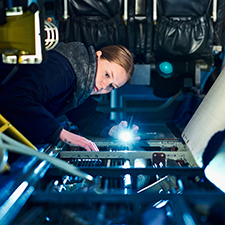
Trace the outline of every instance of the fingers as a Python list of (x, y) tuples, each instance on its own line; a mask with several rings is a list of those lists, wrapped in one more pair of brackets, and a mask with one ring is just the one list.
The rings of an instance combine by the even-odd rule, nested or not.
[(88, 151), (99, 151), (99, 150), (95, 143), (85, 138), (78, 135), (75, 136), (77, 136), (76, 139), (76, 143), (73, 143), (77, 146), (78, 146), (82, 147)]
[(85, 142), (83, 146), (80, 146), (86, 149), (88, 151), (99, 151), (99, 150), (96, 144), (93, 142), (87, 139), (85, 139)]
[(139, 141), (141, 139), (138, 135), (138, 133), (139, 127), (135, 125), (133, 125), (131, 132), (134, 134), (133, 139), (134, 137), (134, 141)]
[[(121, 128), (125, 128), (123, 127), (127, 128), (128, 124), (127, 121), (121, 121), (119, 125), (120, 127)], [(131, 130), (132, 132), (140, 130), (138, 129), (140, 128), (136, 125), (132, 125), (132, 129)]]
[(125, 126), (125, 129), (128, 125), (127, 121), (121, 121), (118, 126), (120, 127), (118, 128), (124, 128)]
[[(127, 121), (121, 121), (118, 125), (114, 126), (110, 129), (108, 134), (113, 137), (116, 138), (120, 138), (122, 132), (127, 129), (128, 124)], [(132, 140), (135, 141), (139, 141), (141, 139), (138, 135), (138, 133), (139, 127), (137, 125), (133, 125), (132, 128), (133, 129), (130, 129), (131, 134), (132, 132)]]
[(133, 137), (134, 141), (139, 141), (141, 138), (139, 136), (135, 136)]
[(138, 131), (139, 129), (139, 127), (135, 125), (133, 125), (132, 130), (133, 131)]
[[(128, 124), (127, 121), (121, 121), (119, 125), (118, 124), (119, 127), (117, 128), (127, 128)], [(137, 125), (132, 125), (132, 131), (136, 131), (140, 129), (139, 128)]]
[[(132, 136), (133, 141), (139, 141), (141, 139), (138, 135), (138, 133), (139, 127), (137, 125), (133, 125), (131, 130), (130, 131), (133, 135), (132, 134), (133, 138)], [(128, 125), (127, 121), (121, 121), (123, 122), (119, 123), (125, 127), (129, 126)]]
[(99, 151), (99, 150), (95, 143), (79, 135), (77, 135), (68, 131), (67, 131), (64, 129), (63, 129), (60, 134), (60, 139), (64, 142), (72, 146), (78, 146), (82, 147), (88, 151)]

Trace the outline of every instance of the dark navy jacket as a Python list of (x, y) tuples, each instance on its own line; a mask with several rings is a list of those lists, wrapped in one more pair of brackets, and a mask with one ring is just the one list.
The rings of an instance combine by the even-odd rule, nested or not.
[[(69, 121), (73, 122), (78, 128), (81, 133), (85, 135), (106, 137), (110, 128), (116, 123), (109, 120), (107, 115), (100, 112), (96, 111), (97, 102), (91, 97), (87, 98), (84, 103), (76, 108), (74, 108), (71, 102), (73, 92), (76, 91), (76, 76), (69, 62), (61, 55), (53, 50), (48, 53), (48, 63), (44, 62), (37, 65), (22, 65), (10, 81), (4, 86), (0, 85), (0, 113), (26, 137), (34, 144), (40, 144), (43, 140), (46, 142), (55, 144), (59, 139), (59, 135), (62, 129), (61, 126), (56, 118), (64, 114), (68, 117)], [(13, 67), (12, 65), (0, 64), (0, 80), (1, 82)]]

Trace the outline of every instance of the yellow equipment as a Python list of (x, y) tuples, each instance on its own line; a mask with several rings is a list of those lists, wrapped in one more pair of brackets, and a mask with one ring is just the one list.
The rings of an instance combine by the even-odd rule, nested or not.
[(6, 12), (6, 23), (0, 25), (0, 53), (2, 54), (2, 58), (4, 63), (16, 64), (19, 63), (27, 64), (42, 63), (45, 53), (44, 40), (44, 23), (42, 19), (41, 21), (40, 11), (35, 9), (35, 10), (31, 7), (32, 11), (28, 10), (25, 12), (23, 12), (22, 7), (17, 7), (16, 10), (11, 9), (11, 10)]
[[(8, 121), (0, 114), (0, 132), (5, 132), (13, 138), (22, 143), (36, 150), (38, 149), (26, 138)], [(8, 158), (6, 150), (0, 149), (1, 150), (0, 159), (0, 164), (4, 164), (4, 167), (3, 165), (0, 165), (1, 169), (0, 172), (9, 171), (10, 169), (10, 168), (7, 162)], [(3, 166), (3, 168), (1, 167)]]

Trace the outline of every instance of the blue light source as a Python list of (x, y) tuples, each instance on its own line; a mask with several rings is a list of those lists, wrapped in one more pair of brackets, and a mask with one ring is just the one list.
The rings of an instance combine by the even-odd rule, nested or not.
[(133, 138), (131, 130), (132, 128), (133, 116), (130, 116), (127, 121), (128, 125), (127, 124), (127, 129), (123, 130), (120, 134), (120, 138), (122, 141), (127, 143), (128, 142), (132, 141), (132, 136)]
[(131, 131), (130, 133), (128, 129), (127, 131), (122, 132), (120, 136), (120, 139), (124, 142), (130, 142), (132, 139)]
[(171, 77), (173, 74), (174, 70), (173, 66), (170, 62), (166, 61), (162, 62), (158, 65), (160, 75), (164, 77), (165, 78)]

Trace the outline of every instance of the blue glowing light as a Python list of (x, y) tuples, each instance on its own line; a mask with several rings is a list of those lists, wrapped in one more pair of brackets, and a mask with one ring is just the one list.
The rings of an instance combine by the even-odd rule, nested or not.
[(127, 131), (125, 131), (120, 134), (120, 139), (124, 142), (129, 142), (133, 139), (132, 138), (131, 132)]
[(160, 62), (159, 67), (160, 71), (166, 75), (168, 75), (172, 73), (173, 72), (173, 68), (172, 64), (166, 61), (161, 63)]

